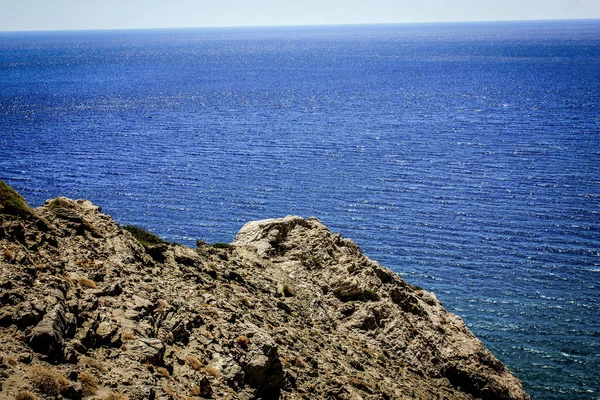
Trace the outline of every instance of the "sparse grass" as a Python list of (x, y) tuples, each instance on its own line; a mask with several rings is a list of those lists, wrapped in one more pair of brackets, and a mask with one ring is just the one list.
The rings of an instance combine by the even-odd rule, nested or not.
[(24, 216), (32, 216), (35, 214), (23, 197), (2, 180), (0, 180), (0, 211), (15, 215)]
[(203, 365), (203, 364), (199, 359), (192, 355), (188, 355), (186, 359), (186, 364), (192, 369), (198, 371), (202, 369)]
[(198, 239), (196, 242), (196, 246), (199, 247), (201, 247), (207, 245), (208, 243), (202, 240)]
[(92, 280), (84, 277), (79, 277), (77, 280), (80, 286), (84, 287), (89, 288), (95, 289), (97, 287), (96, 283)]
[(123, 226), (123, 229), (129, 231), (134, 237), (139, 242), (143, 245), (147, 247), (160, 244), (168, 244), (168, 242), (153, 234), (139, 227), (132, 225)]
[(136, 335), (131, 331), (123, 331), (121, 335), (121, 340), (124, 341), (134, 340), (136, 337)]
[(41, 365), (37, 365), (29, 368), (29, 378), (34, 386), (41, 392), (48, 395), (58, 396), (64, 388), (68, 385), (68, 381), (65, 376), (50, 368)]
[(94, 376), (87, 372), (84, 372), (79, 375), (78, 379), (81, 383), (84, 396), (90, 396), (95, 394), (98, 388), (98, 383)]
[(226, 243), (221, 242), (217, 242), (212, 245), (212, 246), (216, 248), (225, 249), (229, 249), (233, 247), (233, 245)]
[(37, 400), (39, 399), (36, 395), (29, 391), (21, 391), (15, 396), (15, 400)]
[(246, 336), (242, 336), (244, 335), (240, 336), (235, 340), (242, 348), (246, 349), (248, 346), (249, 342), (249, 338)]

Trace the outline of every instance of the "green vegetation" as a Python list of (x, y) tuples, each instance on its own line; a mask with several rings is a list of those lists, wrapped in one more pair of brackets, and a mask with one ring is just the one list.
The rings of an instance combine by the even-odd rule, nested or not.
[(147, 247), (160, 244), (169, 244), (159, 237), (139, 227), (132, 225), (127, 225), (122, 227), (131, 233), (134, 237), (137, 240), (143, 245)]
[(413, 284), (408, 283), (408, 285), (412, 290), (417, 291), (423, 291), (425, 290), (421, 287)]
[(65, 208), (73, 208), (73, 206), (70, 202), (63, 198), (58, 197), (60, 198), (51, 199), (46, 206), (50, 209)]
[(0, 211), (16, 215), (23, 216), (30, 216), (35, 215), (33, 211), (22, 196), (19, 194), (7, 184), (3, 181), (0, 180)]
[(227, 249), (229, 249), (233, 247), (232, 245), (227, 243), (217, 242), (218, 243), (214, 243), (212, 246), (216, 248)]

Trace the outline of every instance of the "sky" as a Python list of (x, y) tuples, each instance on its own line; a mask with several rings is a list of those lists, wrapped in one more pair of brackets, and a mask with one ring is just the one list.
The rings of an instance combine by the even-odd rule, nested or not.
[(0, 31), (37, 30), (106, 29), (255, 26), (314, 25), (437, 22), (522, 20), (600, 18), (600, 0), (214, 0), (210, 1), (204, 0), (0, 0)]

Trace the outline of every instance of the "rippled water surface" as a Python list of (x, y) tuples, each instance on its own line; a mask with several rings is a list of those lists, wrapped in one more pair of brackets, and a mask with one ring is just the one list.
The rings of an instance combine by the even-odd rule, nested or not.
[(435, 292), (448, 308), (462, 316), (473, 331), (519, 376), (535, 399), (600, 399), (600, 21), (342, 27), (34, 33), (0, 33), (0, 176), (24, 194), (33, 206), (58, 195), (90, 199), (121, 222), (141, 225), (168, 239), (192, 245), (198, 237), (208, 241), (230, 241), (245, 221), (289, 215), (316, 216), (332, 229), (354, 239), (370, 257), (391, 268), (411, 282)]

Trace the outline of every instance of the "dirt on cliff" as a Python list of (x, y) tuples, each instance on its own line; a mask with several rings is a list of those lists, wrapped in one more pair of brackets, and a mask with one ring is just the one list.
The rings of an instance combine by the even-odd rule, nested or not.
[(457, 316), (446, 311), (433, 294), (406, 283), (390, 270), (367, 258), (355, 243), (329, 231), (318, 219), (294, 217), (250, 222), (242, 228), (231, 245), (198, 243), (197, 249), (168, 243), (135, 228), (124, 228), (88, 201), (56, 198), (33, 210), (10, 187), (0, 183), (0, 399), (215, 399), (529, 399), (518, 379), (484, 347)]

